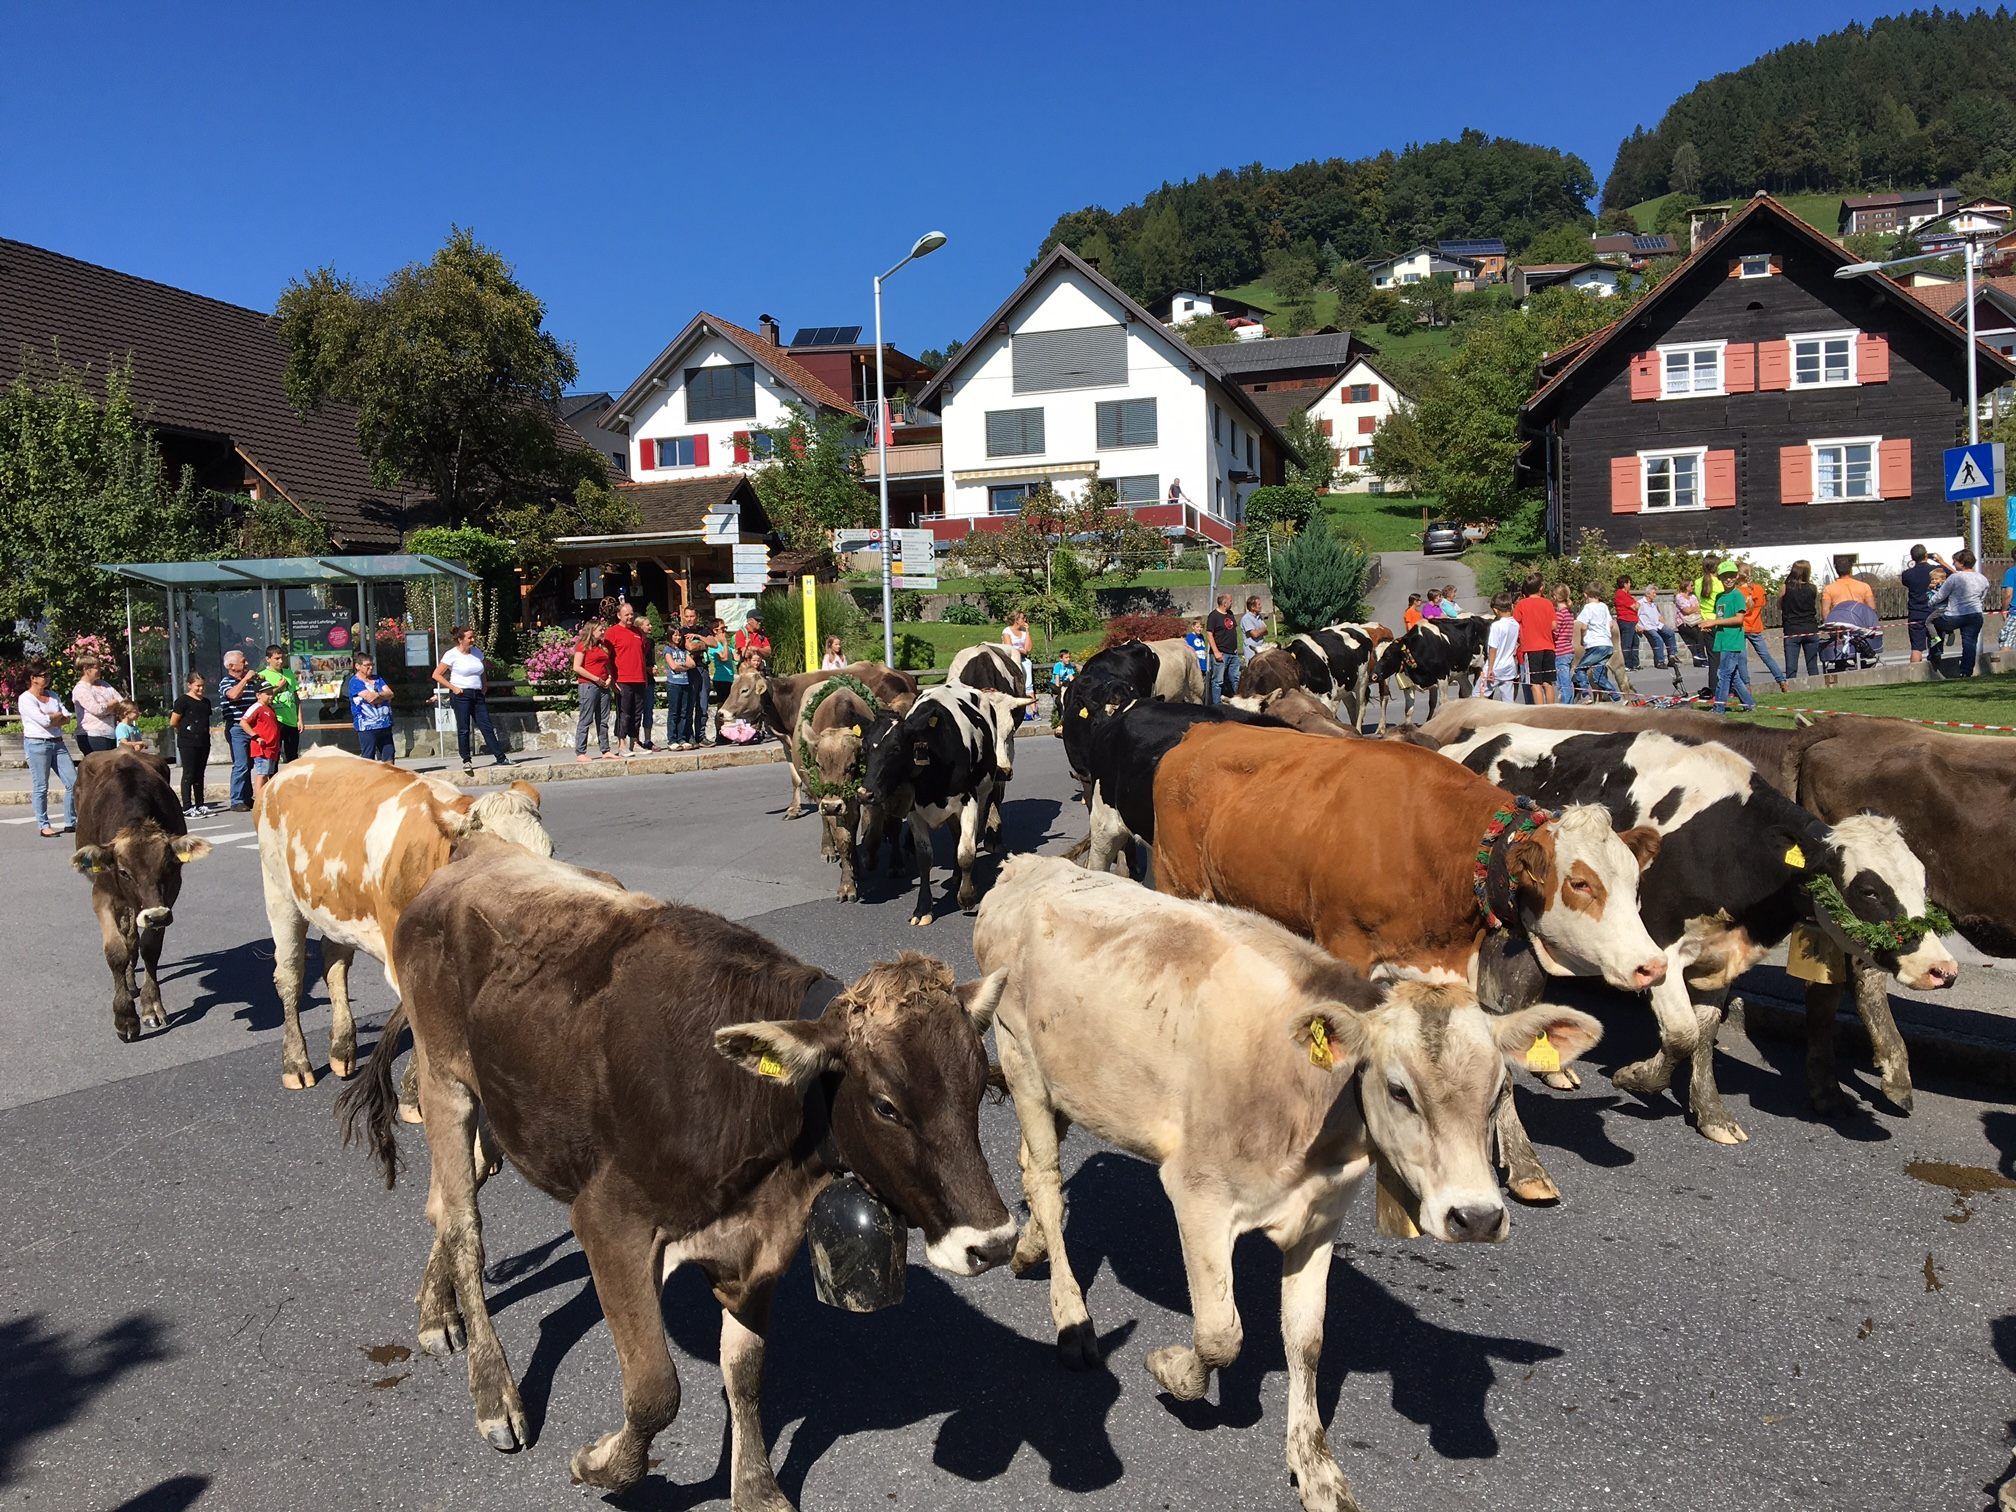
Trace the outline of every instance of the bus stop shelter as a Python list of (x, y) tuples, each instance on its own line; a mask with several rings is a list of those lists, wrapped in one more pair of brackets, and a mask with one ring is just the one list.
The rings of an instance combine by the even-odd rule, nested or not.
[(447, 627), (468, 621), (469, 592), (481, 579), (458, 564), (422, 553), (102, 564), (100, 569), (125, 580), (129, 687), (139, 692), (136, 633), (135, 606), (135, 590), (163, 598), (167, 702), (180, 693), (187, 673), (200, 670), (214, 683), (226, 652), (240, 649), (258, 666), (267, 645), (281, 645), (302, 682), (303, 702), (337, 697), (352, 655), (362, 650), (378, 659), (382, 675), (433, 667)]

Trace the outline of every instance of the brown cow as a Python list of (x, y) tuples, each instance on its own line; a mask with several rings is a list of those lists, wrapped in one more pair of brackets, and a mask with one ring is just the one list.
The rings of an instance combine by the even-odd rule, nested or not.
[(841, 866), (838, 900), (851, 901), (857, 898), (856, 846), (863, 828), (863, 739), (875, 713), (851, 688), (840, 686), (825, 694), (806, 698), (790, 753), (802, 789), (812, 794), (822, 816), (822, 857)]
[(1279, 687), (1256, 696), (1241, 694), (1225, 699), (1227, 704), (1244, 712), (1266, 715), (1304, 734), (1352, 737), (1359, 733), (1340, 721), (1325, 702), (1300, 687)]
[[(92, 905), (101, 927), (104, 954), (114, 982), (113, 1013), (115, 1033), (121, 1041), (137, 1041), (143, 1028), (166, 1028), (166, 1017), (160, 998), (157, 968), (166, 928), (171, 924), (184, 864), (205, 858), (213, 849), (208, 841), (188, 835), (184, 816), (169, 782), (168, 763), (159, 756), (121, 749), (89, 755), (79, 763), (75, 809), (78, 819), (73, 867), (92, 880)], [(136, 961), (141, 973), (139, 1012), (133, 1006)]]
[(789, 821), (803, 814), (803, 789), (797, 763), (791, 760), (788, 744), (794, 737), (800, 711), (809, 690), (841, 672), (852, 676), (868, 687), (882, 705), (899, 713), (907, 709), (920, 688), (916, 677), (867, 660), (843, 668), (784, 675), (771, 674), (761, 661), (749, 660), (738, 671), (722, 709), (724, 719), (759, 723), (786, 745), (787, 766), (792, 782), (792, 800), (783, 817)]
[(522, 781), (480, 798), (438, 780), (330, 748), (318, 748), (268, 781), (255, 808), (265, 905), (275, 951), (274, 979), (283, 1009), (283, 1088), (310, 1089), (316, 1081), (300, 1026), (299, 1011), (309, 926), (321, 930), (324, 977), (331, 1003), (330, 1071), (342, 1079), (354, 1074), (355, 1032), (347, 989), (348, 969), (359, 948), (380, 962), (395, 993), (401, 988), (390, 946), (397, 920), (433, 872), (446, 862), (454, 840), (475, 830), (497, 834), (543, 856), (552, 854), (552, 841), (541, 820), (538, 789)]
[(627, 891), (574, 868), (473, 836), (404, 913), (395, 940), (407, 992), (365, 1076), (341, 1101), (346, 1120), (362, 1119), (389, 1181), (397, 1166), (389, 1051), (401, 1017), (411, 1017), (432, 1163), (426, 1213), (437, 1231), (419, 1297), (421, 1348), (444, 1353), (466, 1338), (478, 1432), (506, 1452), (529, 1442), (523, 1407), (486, 1307), (474, 1144), (479, 1112), (524, 1178), (569, 1208), (622, 1369), (624, 1423), (571, 1458), (575, 1479), (617, 1492), (641, 1478), (652, 1439), (676, 1416), (681, 1394), (660, 1314), (660, 1286), (671, 1268), (688, 1262), (704, 1270), (723, 1309), (720, 1357), (732, 1425), (731, 1498), (735, 1508), (787, 1509), (764, 1448), (759, 1382), (771, 1297), (800, 1246), (813, 1201), (844, 1166), (923, 1231), (933, 1265), (969, 1276), (1006, 1258), (1016, 1233), (979, 1150), (977, 1112), (988, 1069), (981, 1039), (1005, 980), (1000, 975), (956, 988), (949, 967), (914, 952), (873, 967), (808, 1021), (823, 975), (744, 926), (700, 910)]

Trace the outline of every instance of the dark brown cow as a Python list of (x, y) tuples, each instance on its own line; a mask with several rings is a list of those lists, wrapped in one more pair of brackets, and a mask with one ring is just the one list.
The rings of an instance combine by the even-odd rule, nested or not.
[[(114, 1033), (124, 1042), (138, 1039), (143, 1028), (165, 1028), (166, 1020), (160, 997), (157, 968), (165, 931), (172, 922), (183, 865), (211, 854), (208, 841), (187, 835), (185, 819), (170, 784), (168, 763), (159, 756), (120, 750), (92, 754), (79, 762), (75, 869), (92, 879), (92, 904), (101, 927), (105, 958), (113, 978)], [(142, 973), (138, 1015), (133, 1005), (136, 957)]]
[(1006, 976), (956, 987), (949, 967), (914, 952), (873, 967), (812, 1018), (802, 1016), (825, 977), (746, 927), (702, 910), (657, 900), (492, 838), (467, 839), (401, 917), (394, 940), (403, 997), (367, 1069), (338, 1106), (352, 1126), (361, 1118), (389, 1180), (397, 1167), (391, 1053), (403, 1021), (413, 1029), (432, 1166), (427, 1212), (437, 1231), (419, 1297), (420, 1347), (444, 1354), (466, 1338), (478, 1431), (506, 1452), (529, 1442), (523, 1407), (485, 1303), (476, 1146), (479, 1112), (517, 1170), (569, 1210), (620, 1358), (625, 1421), (571, 1458), (573, 1477), (603, 1490), (625, 1490), (643, 1475), (650, 1442), (676, 1415), (681, 1392), (660, 1319), (659, 1287), (671, 1267), (691, 1263), (703, 1269), (724, 1309), (720, 1353), (733, 1433), (731, 1499), (736, 1508), (788, 1509), (769, 1462), (760, 1419), (760, 1378), (771, 1297), (800, 1245), (813, 1201), (844, 1164), (924, 1232), (933, 1265), (971, 1275), (1006, 1258), (1016, 1233), (978, 1147), (977, 1110), (988, 1072), (981, 1040)]
[(722, 706), (723, 718), (759, 722), (786, 745), (787, 766), (792, 780), (792, 801), (783, 818), (796, 819), (803, 813), (803, 791), (797, 763), (790, 759), (789, 741), (793, 740), (801, 708), (811, 688), (843, 672), (864, 683), (884, 706), (901, 713), (917, 695), (919, 684), (915, 677), (871, 661), (856, 662), (844, 668), (785, 675), (772, 675), (761, 661), (751, 660), (739, 670)]
[(822, 816), (822, 858), (840, 865), (842, 874), (837, 896), (841, 902), (858, 898), (856, 847), (863, 828), (863, 739), (875, 713), (851, 688), (840, 686), (816, 700), (808, 696), (801, 714), (789, 757), (798, 768), (801, 786), (812, 795)]
[(1328, 736), (1356, 737), (1358, 733), (1339, 720), (1324, 701), (1300, 687), (1283, 687), (1255, 696), (1241, 694), (1225, 700), (1229, 705), (1248, 713), (1266, 715), (1301, 733)]

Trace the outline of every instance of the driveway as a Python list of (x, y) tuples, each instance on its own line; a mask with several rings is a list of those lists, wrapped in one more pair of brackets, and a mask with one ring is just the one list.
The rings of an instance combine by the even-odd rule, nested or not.
[(1484, 612), (1486, 607), (1477, 590), (1473, 574), (1461, 558), (1452, 556), (1423, 556), (1418, 550), (1382, 552), (1378, 554), (1382, 569), (1381, 580), (1371, 595), (1372, 619), (1397, 632), (1401, 629), (1408, 594), (1418, 592), (1425, 595), (1429, 588), (1455, 584), (1460, 607), (1469, 612)]

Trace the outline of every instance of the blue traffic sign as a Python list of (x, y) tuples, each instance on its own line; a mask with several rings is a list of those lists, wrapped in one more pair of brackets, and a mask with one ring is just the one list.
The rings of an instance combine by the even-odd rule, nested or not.
[(1947, 449), (1944, 453), (1944, 473), (1947, 498), (1957, 501), (1983, 498), (2006, 492), (2004, 480), (2004, 446), (2000, 443), (1980, 443)]

